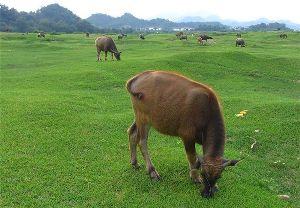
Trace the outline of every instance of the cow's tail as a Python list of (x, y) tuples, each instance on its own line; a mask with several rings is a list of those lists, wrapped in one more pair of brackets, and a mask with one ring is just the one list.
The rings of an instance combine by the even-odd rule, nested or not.
[(141, 100), (143, 97), (143, 93), (139, 92), (133, 92), (132, 87), (133, 82), (136, 80), (137, 80), (138, 76), (136, 76), (127, 81), (126, 86), (127, 90), (131, 95), (139, 100)]

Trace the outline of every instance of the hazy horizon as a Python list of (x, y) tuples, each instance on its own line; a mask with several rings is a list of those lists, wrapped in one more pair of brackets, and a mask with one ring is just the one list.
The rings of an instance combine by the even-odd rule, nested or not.
[(10, 8), (14, 8), (19, 11), (24, 11), (26, 12), (35, 11), (50, 4), (56, 3), (70, 10), (75, 14), (84, 19), (93, 14), (102, 13), (116, 17), (122, 15), (127, 12), (132, 14), (137, 17), (142, 19), (163, 18), (174, 21), (184, 17), (201, 17), (206, 18), (212, 16), (216, 16), (223, 20), (247, 21), (251, 21), (263, 18), (273, 21), (280, 20), (286, 20), (300, 24), (300, 12), (298, 12), (298, 8), (300, 8), (300, 1), (294, 0), (285, 0), (284, 3), (268, 0), (264, 1), (254, 0), (250, 1), (242, 0), (230, 0), (226, 1), (218, 0), (205, 1), (199, 0), (190, 0), (188, 5), (179, 0), (167, 1), (151, 0), (153, 1), (137, 0), (112, 0), (108, 2), (101, 2), (93, 0), (88, 0), (83, 3), (77, 2), (70, 0), (46, 0), (42, 1), (38, 0), (30, 0), (26, 1), (18, 0), (0, 0), (0, 4), (4, 4)]

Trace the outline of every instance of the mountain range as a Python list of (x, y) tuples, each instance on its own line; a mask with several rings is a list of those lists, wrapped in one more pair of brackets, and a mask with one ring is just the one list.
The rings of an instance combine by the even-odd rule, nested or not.
[[(259, 31), (278, 30), (289, 30), (285, 24), (289, 25), (291, 28), (300, 30), (300, 25), (286, 21), (282, 21), (285, 23), (274, 23), (267, 19), (260, 19), (256, 21), (248, 22), (242, 22), (230, 20), (223, 20), (216, 16), (210, 16), (209, 18), (195, 17), (185, 17), (175, 21), (159, 18), (148, 20), (138, 18), (129, 13), (126, 13), (119, 17), (114, 17), (100, 13), (92, 15), (86, 19), (82, 19), (68, 9), (56, 4), (51, 4), (40, 9), (35, 12), (19, 12), (13, 8), (9, 9), (7, 6), (0, 4), (0, 31), (27, 32), (37, 31), (54, 32), (65, 32), (69, 33), (76, 32), (120, 32), (120, 30), (127, 32), (130, 32), (142, 30), (154, 30), (169, 31), (189, 29), (201, 31), (232, 31), (234, 27), (249, 27), (241, 29)], [(266, 24), (257, 24), (265, 21)]]
[(222, 30), (229, 30), (229, 27), (218, 22), (174, 22), (165, 19), (159, 18), (148, 20), (141, 19), (137, 18), (130, 13), (126, 13), (119, 17), (114, 17), (104, 14), (98, 13), (100, 14), (94, 14), (87, 18), (86, 20), (96, 27), (101, 28), (115, 28), (122, 29), (131, 28), (135, 30), (143, 30), (153, 28), (164, 30), (168, 30), (184, 28), (189, 28), (212, 31), (215, 30), (219, 31)]
[(189, 16), (178, 18), (174, 21), (177, 22), (203, 22), (214, 21), (219, 22), (225, 25), (227, 25), (231, 27), (248, 27), (252, 25), (255, 25), (263, 23), (267, 24), (275, 22), (279, 23), (284, 24), (289, 28), (296, 30), (300, 30), (300, 24), (295, 23), (288, 20), (275, 20), (277, 21), (266, 19), (268, 18), (260, 18), (255, 20), (249, 21), (240, 21), (227, 19), (223, 19), (215, 15), (212, 15), (207, 17), (193, 16)]

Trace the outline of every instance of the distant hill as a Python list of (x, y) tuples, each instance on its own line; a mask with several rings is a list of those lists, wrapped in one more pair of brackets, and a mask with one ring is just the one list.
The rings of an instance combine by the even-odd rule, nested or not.
[(128, 12), (119, 17), (114, 17), (104, 14), (93, 14), (85, 20), (82, 19), (67, 9), (57, 4), (51, 4), (38, 10), (35, 12), (19, 12), (14, 9), (10, 9), (6, 6), (0, 4), (0, 31), (25, 32), (39, 31), (52, 32), (65, 32), (69, 33), (76, 32), (120, 32), (120, 30), (128, 32), (152, 30), (157, 31), (191, 30), (204, 31), (232, 31), (237, 27), (242, 30), (258, 31), (289, 30), (289, 27), (300, 30), (300, 25), (287, 21), (280, 21), (273, 23), (267, 19), (260, 19), (256, 21), (244, 22), (229, 20), (222, 20), (217, 16), (213, 15), (206, 18), (198, 17), (185, 17), (175, 22), (166, 19), (158, 18), (150, 20), (139, 19)]
[(235, 27), (248, 27), (254, 25), (258, 25), (262, 23), (263, 23), (267, 24), (276, 22), (281, 24), (285, 24), (287, 28), (290, 28), (296, 30), (300, 30), (300, 24), (294, 23), (290, 21), (286, 20), (279, 20), (275, 21), (267, 19), (268, 18), (261, 18), (256, 20), (250, 21), (240, 21), (234, 20), (222, 19), (219, 17), (215, 15), (206, 17), (194, 16), (188, 16), (177, 19), (176, 22), (199, 22), (212, 21), (216, 21), (228, 26)]
[(183, 29), (186, 28), (201, 30), (206, 31), (218, 31), (229, 30), (229, 27), (218, 22), (181, 22), (183, 23), (173, 22), (165, 19), (159, 18), (154, 19), (150, 20), (146, 20), (137, 18), (130, 13), (126, 13), (119, 17), (114, 17), (104, 14), (98, 13), (100, 14), (94, 14), (87, 18), (86, 20), (96, 27), (104, 29), (106, 28), (123, 29), (130, 28), (134, 30), (142, 30), (152, 28), (159, 28), (163, 30)]
[(65, 32), (69, 33), (74, 32), (94, 32), (98, 31), (98, 29), (85, 20), (82, 19), (74, 14), (69, 10), (57, 4), (52, 4), (38, 10), (35, 12), (25, 13), (27, 12), (19, 12), (14, 9), (10, 9), (4, 5), (0, 5), (0, 31), (26, 32), (38, 31), (53, 32)]

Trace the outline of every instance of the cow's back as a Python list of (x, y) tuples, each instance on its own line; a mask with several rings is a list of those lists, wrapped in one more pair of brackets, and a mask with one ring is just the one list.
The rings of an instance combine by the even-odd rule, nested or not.
[[(162, 133), (175, 136), (179, 135), (181, 129), (191, 128), (191, 131), (195, 131), (199, 128), (202, 128), (206, 123), (205, 118), (207, 118), (209, 113), (209, 96), (212, 91), (206, 86), (176, 74), (157, 71), (148, 71), (137, 76), (131, 85), (131, 91), (144, 94), (141, 100), (132, 98), (133, 105), (137, 108), (136, 111), (143, 114), (139, 117), (144, 117), (151, 120), (144, 121), (151, 123), (153, 127)], [(197, 118), (203, 118), (200, 120)]]
[(98, 49), (105, 51), (109, 51), (109, 50), (114, 48), (114, 44), (113, 40), (109, 37), (105, 36), (100, 36), (102, 37), (98, 37), (95, 41), (95, 44)]

